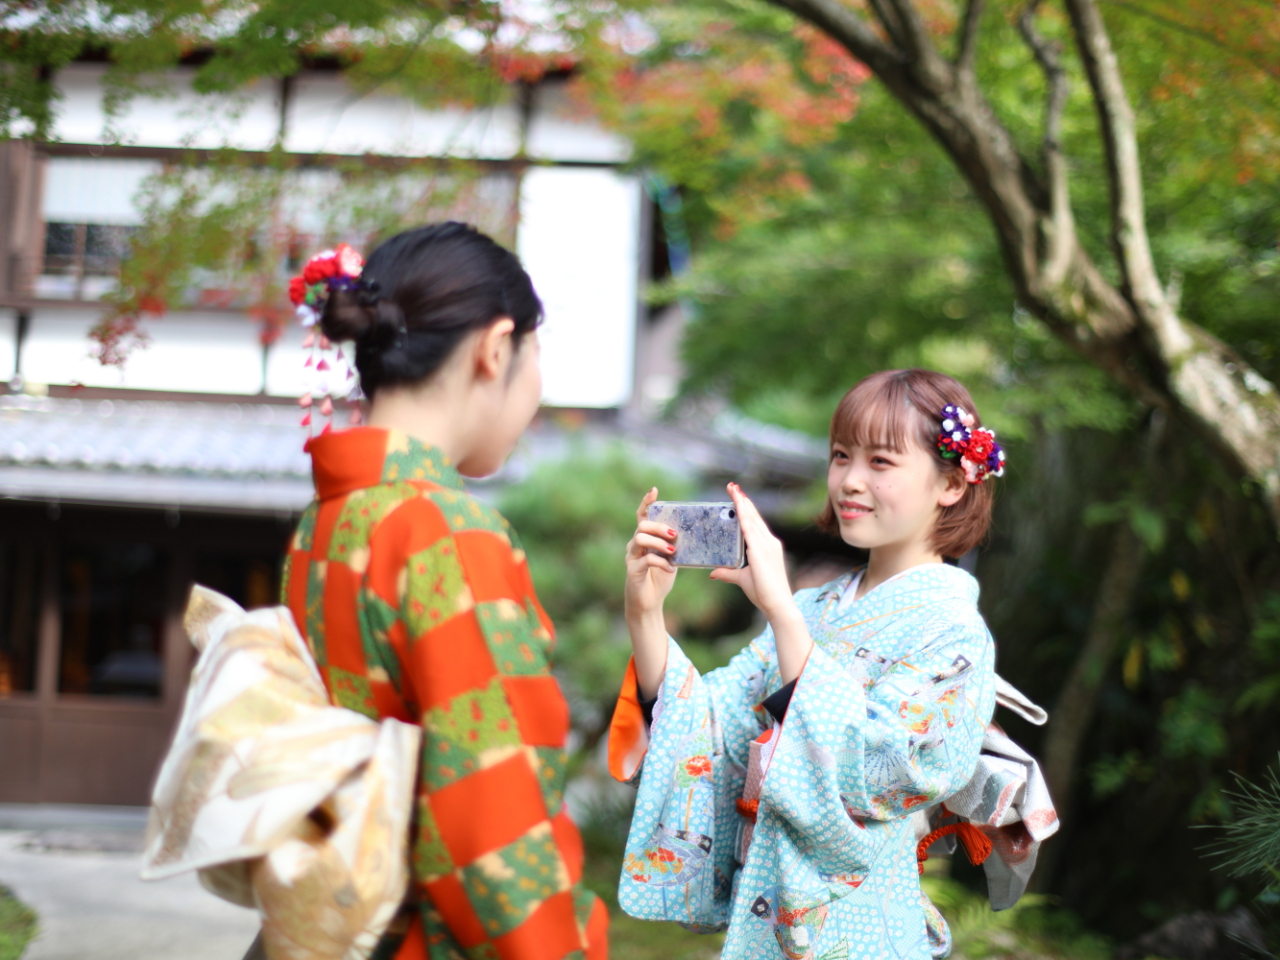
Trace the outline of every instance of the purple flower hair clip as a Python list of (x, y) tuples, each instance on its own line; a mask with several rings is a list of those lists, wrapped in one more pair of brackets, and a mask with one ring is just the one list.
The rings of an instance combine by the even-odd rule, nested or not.
[(938, 449), (945, 459), (959, 459), (966, 478), (970, 484), (979, 484), (989, 477), (1003, 477), (1006, 454), (996, 441), (994, 431), (983, 427), (975, 427), (975, 417), (956, 404), (948, 404), (941, 410), (941, 431), (938, 436)]

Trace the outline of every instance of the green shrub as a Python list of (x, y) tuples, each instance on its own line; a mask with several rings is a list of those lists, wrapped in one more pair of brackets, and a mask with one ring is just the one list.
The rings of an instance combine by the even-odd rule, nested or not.
[(16, 898), (8, 888), (0, 884), (0, 960), (18, 960), (22, 955), (28, 943), (35, 935), (38, 929), (36, 913)]

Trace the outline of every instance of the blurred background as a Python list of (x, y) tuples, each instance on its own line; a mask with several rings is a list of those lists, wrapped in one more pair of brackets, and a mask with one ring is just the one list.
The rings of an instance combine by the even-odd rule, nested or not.
[[(341, 241), (366, 251), (402, 227), (447, 217), (472, 222), (518, 251), (545, 303), (543, 410), (504, 471), (472, 489), (504, 512), (525, 540), (541, 599), (558, 626), (558, 671), (574, 710), (572, 805), (589, 842), (591, 883), (611, 900), (633, 792), (608, 782), (600, 758), (629, 647), (622, 621), (622, 552), (640, 495), (656, 482), (665, 498), (720, 498), (726, 479), (743, 483), (788, 546), (796, 586), (819, 585), (860, 562), (857, 554), (812, 525), (824, 495), (826, 424), (839, 396), (862, 376), (884, 367), (927, 366), (961, 378), (1010, 454), (989, 542), (960, 561), (978, 576), (1003, 675), (1052, 713), (1044, 729), (997, 717), (1046, 769), (1064, 827), (1043, 849), (1032, 895), (1001, 915), (986, 909), (979, 869), (933, 860), (926, 880), (967, 957), (1243, 957), (1280, 950), (1280, 788), (1275, 779), (1280, 701), (1280, 209), (1277, 205), (1280, 13), (1269, 0), (757, 2), (753, 0), (319, 5), (272, 0), (193, 7), (128, 1), (111, 6), (19, 3), (0, 12), (0, 244), (0, 810), (144, 806), (194, 659), (179, 622), (191, 582), (204, 583), (251, 607), (275, 603), (283, 547), (312, 493), (298, 398), (313, 382), (284, 285), (312, 253)], [(706, 669), (727, 661), (761, 626), (739, 593), (685, 571), (668, 606), (669, 627)], [(614, 914), (616, 957), (716, 956), (719, 940)], [(1126, 135), (1136, 144), (1140, 238), (1122, 219)], [(1098, 35), (1113, 47), (1124, 85), (1121, 104), (1097, 80)], [(331, 382), (340, 428), (353, 405), (350, 382)], [(1168, 322), (1194, 346), (1169, 348)]]

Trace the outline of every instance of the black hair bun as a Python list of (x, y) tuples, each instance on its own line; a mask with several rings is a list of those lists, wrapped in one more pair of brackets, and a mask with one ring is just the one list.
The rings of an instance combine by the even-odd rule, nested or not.
[(320, 328), (324, 335), (334, 342), (359, 341), (375, 325), (377, 318), (376, 305), (364, 305), (355, 291), (339, 289), (332, 291), (327, 299), (319, 322)]
[(364, 394), (372, 399), (382, 387), (421, 383), (436, 374), (468, 332), (486, 327), (504, 316), (514, 321), (513, 340), (536, 328), (542, 317), (542, 305), (516, 255), (469, 225), (447, 221), (407, 230), (380, 244), (367, 259), (361, 280), (350, 289), (335, 290), (327, 302), (320, 321), (322, 331), (333, 341), (354, 341), (355, 361)]

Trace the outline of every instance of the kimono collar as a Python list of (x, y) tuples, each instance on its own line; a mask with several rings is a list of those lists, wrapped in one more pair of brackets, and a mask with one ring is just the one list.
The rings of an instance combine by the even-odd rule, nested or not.
[(324, 500), (345, 495), (357, 490), (381, 484), (408, 481), (425, 481), (453, 489), (464, 490), (464, 484), (460, 475), (439, 449), (428, 445), (400, 431), (370, 427), (358, 427), (338, 432), (329, 432), (310, 439), (305, 448), (312, 456), (313, 475), (318, 499)]
[[(905, 597), (915, 593), (923, 593), (933, 601), (956, 600), (976, 605), (980, 590), (977, 580), (960, 567), (947, 564), (924, 564), (909, 569), (879, 584), (848, 607), (849, 609), (869, 599), (882, 600)], [(815, 599), (821, 603), (833, 599), (838, 601), (861, 567), (843, 575), (820, 588)]]

